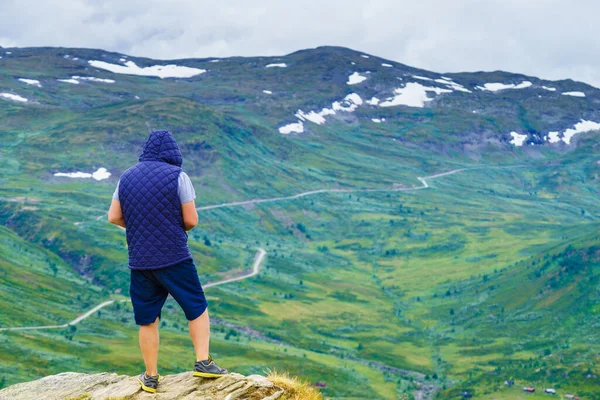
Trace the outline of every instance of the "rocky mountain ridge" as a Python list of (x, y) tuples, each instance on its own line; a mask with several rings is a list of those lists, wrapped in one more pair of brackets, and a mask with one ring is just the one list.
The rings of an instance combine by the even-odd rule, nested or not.
[(263, 376), (259, 375), (244, 376), (236, 373), (232, 373), (218, 379), (206, 379), (193, 377), (190, 372), (164, 376), (161, 380), (157, 393), (151, 394), (142, 391), (136, 377), (115, 374), (111, 373), (89, 374), (66, 372), (40, 379), (35, 381), (18, 384), (0, 390), (0, 400), (29, 400), (33, 399), (56, 400), (87, 400), (124, 399), (131, 400), (152, 398), (158, 400), (220, 400), (253, 399), (273, 400), (282, 398), (285, 390)]

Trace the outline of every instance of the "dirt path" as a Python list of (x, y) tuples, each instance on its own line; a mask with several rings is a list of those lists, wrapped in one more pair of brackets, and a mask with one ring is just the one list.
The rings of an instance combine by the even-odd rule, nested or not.
[(255, 199), (244, 201), (225, 203), (214, 205), (196, 207), (198, 211), (214, 209), (218, 208), (239, 206), (246, 205), (280, 201), (297, 199), (303, 197), (325, 193), (354, 193), (359, 192), (364, 193), (409, 191), (420, 190), (429, 188), (427, 180), (449, 175), (468, 170), (468, 168), (461, 168), (438, 174), (424, 177), (416, 177), (423, 185), (419, 186), (404, 188), (380, 189), (322, 189), (304, 192), (295, 195), (261, 199)]
[(225, 284), (231, 282), (238, 281), (252, 277), (256, 275), (260, 272), (260, 267), (264, 258), (266, 252), (263, 248), (258, 248), (258, 253), (256, 254), (253, 266), (253, 269), (251, 273), (237, 277), (223, 280), (211, 283), (206, 283), (208, 284), (202, 286), (205, 288), (207, 288)]
[[(304, 192), (295, 195), (271, 198), (249, 200), (197, 207), (198, 211), (220, 208), (262, 203), (297, 199), (304, 197), (323, 193), (327, 193), (384, 192), (412, 191), (425, 189), (429, 188), (428, 180), (450, 175), (464, 171), (478, 168), (462, 168), (424, 177), (416, 177), (423, 185), (419, 186), (404, 188), (380, 189), (322, 189)], [(113, 303), (114, 299), (102, 303), (68, 323), (60, 325), (0, 328), (0, 331), (17, 330), (58, 329), (74, 325), (78, 323), (92, 315), (97, 311)], [(258, 274), (263, 259), (266, 254), (265, 250), (259, 248), (254, 263), (252, 272), (241, 276), (211, 283), (204, 285), (204, 288), (212, 287), (249, 278)], [(96, 220), (103, 218), (107, 214), (104, 214), (96, 218)], [(76, 225), (82, 222), (77, 222)]]
[[(109, 305), (113, 304), (116, 300), (109, 300), (100, 304), (68, 323), (60, 325), (33, 326), (23, 327), (18, 327), (0, 328), (0, 331), (25, 330), (54, 329), (66, 328), (75, 325), (89, 317), (99, 310)], [(226, 279), (210, 283), (203, 285), (203, 288), (213, 287), (225, 284), (250, 278), (258, 274), (266, 253), (265, 249), (259, 248), (254, 260), (252, 271), (246, 274), (233, 278)]]
[[(459, 173), (464, 171), (490, 168), (495, 168), (499, 169), (524, 167), (524, 165), (518, 165), (514, 166), (504, 166), (476, 168), (461, 168), (437, 174), (416, 178), (421, 182), (421, 186), (386, 189), (321, 189), (299, 193), (295, 195), (261, 199), (255, 199), (244, 201), (233, 202), (197, 207), (198, 211), (263, 203), (298, 199), (303, 197), (325, 193), (365, 193), (388, 192), (411, 191), (421, 190), (430, 188), (427, 181), (441, 177)], [(378, 369), (406, 376), (410, 376), (418, 382), (419, 386), (414, 392), (415, 398), (418, 400), (430, 399), (438, 388), (433, 384), (425, 382), (421, 374), (410, 371), (400, 370), (376, 363), (364, 361), (369, 365)], [(67, 324), (57, 325), (26, 327), (0, 328), (0, 331), (45, 329), (64, 328), (74, 325), (94, 314), (98, 310), (113, 303), (114, 299), (100, 304)], [(237, 277), (227, 279), (204, 285), (204, 289), (249, 278), (258, 274), (263, 260), (267, 252), (263, 249), (259, 248), (255, 258), (252, 271), (250, 273)], [(107, 214), (104, 214), (96, 218), (96, 220), (103, 218)]]

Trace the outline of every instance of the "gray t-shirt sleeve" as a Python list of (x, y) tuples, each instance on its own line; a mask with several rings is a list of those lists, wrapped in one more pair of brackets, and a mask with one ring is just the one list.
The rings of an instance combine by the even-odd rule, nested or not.
[(189, 177), (185, 172), (181, 171), (178, 181), (178, 192), (180, 199), (181, 204), (189, 202), (196, 198), (196, 194), (191, 181)]
[(113, 194), (113, 199), (119, 201), (119, 186), (120, 180), (117, 184), (117, 186)]
[[(185, 172), (181, 171), (178, 180), (178, 192), (181, 204), (189, 202), (196, 198), (196, 194), (191, 181), (189, 177)], [(113, 194), (113, 199), (119, 201), (119, 182)]]

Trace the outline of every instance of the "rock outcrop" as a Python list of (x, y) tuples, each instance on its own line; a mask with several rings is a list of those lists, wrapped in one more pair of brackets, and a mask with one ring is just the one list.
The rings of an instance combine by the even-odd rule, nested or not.
[(263, 376), (257, 375), (245, 376), (233, 373), (217, 379), (208, 379), (193, 377), (191, 371), (162, 377), (157, 394), (152, 394), (141, 391), (137, 378), (113, 373), (87, 374), (70, 372), (65, 372), (30, 382), (22, 383), (11, 386), (0, 391), (0, 400), (108, 400), (132, 400), (143, 399), (166, 400), (217, 400), (256, 399), (271, 400), (279, 399), (285, 391)]

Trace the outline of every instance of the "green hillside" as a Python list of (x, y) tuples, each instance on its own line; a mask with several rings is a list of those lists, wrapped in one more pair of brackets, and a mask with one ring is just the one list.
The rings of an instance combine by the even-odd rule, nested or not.
[[(329, 398), (364, 398), (364, 392), (380, 398), (458, 399), (465, 390), (478, 399), (517, 399), (523, 386), (535, 385), (538, 394), (548, 387), (586, 399), (600, 399), (597, 362), (600, 349), (595, 333), (598, 322), (600, 139), (598, 134), (600, 90), (576, 81), (552, 82), (505, 72), (442, 74), (425, 71), (343, 48), (325, 47), (274, 57), (157, 61), (90, 49), (34, 48), (0, 49), (0, 288), (0, 328), (65, 324), (105, 300), (117, 301), (69, 328), (0, 331), (0, 385), (8, 385), (64, 371), (137, 373), (142, 366), (128, 293), (129, 275), (124, 232), (106, 221), (106, 211), (120, 174), (134, 162), (150, 129), (170, 129), (184, 154), (184, 168), (196, 186), (200, 223), (188, 236), (202, 283), (228, 278), (250, 269), (258, 246), (268, 252), (259, 276), (207, 289), (214, 331), (211, 353), (233, 372), (261, 373), (268, 368), (288, 371), (322, 387)], [(183, 312), (169, 299), (161, 324), (161, 369), (166, 374), (190, 369), (193, 358)], [(123, 67), (131, 60), (139, 67), (171, 64), (207, 70), (190, 78), (164, 78), (115, 73), (91, 65), (95, 59)], [(93, 172), (105, 167), (111, 175), (106, 180), (60, 177), (54, 173)], [(214, 208), (208, 206), (254, 199), (281, 198), (321, 190), (298, 198)], [(302, 133), (281, 134), (278, 128), (302, 122)], [(508, 85), (504, 90), (488, 90), (490, 82)], [(348, 85), (355, 72), (367, 79)], [(508, 378), (517, 381), (514, 388), (503, 387)], [(520, 147), (511, 132), (525, 136)], [(18, 79), (37, 79), (37, 86)]]

